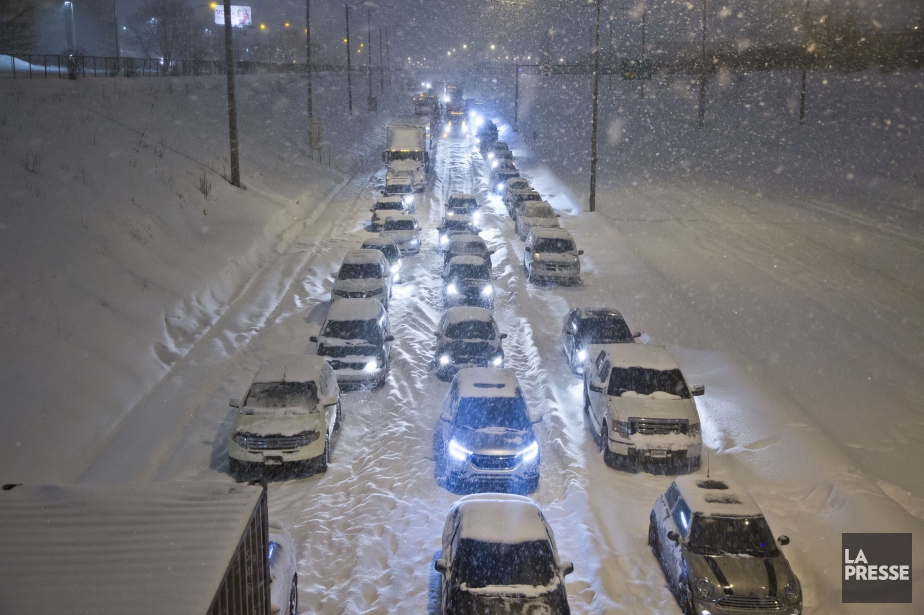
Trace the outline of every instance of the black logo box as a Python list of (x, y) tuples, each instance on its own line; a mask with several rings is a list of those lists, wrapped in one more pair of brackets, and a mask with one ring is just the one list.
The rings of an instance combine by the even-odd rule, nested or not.
[[(841, 565), (842, 593), (842, 603), (912, 603), (912, 533), (843, 533), (842, 538)], [(848, 566), (877, 567), (876, 576), (879, 576), (879, 566), (907, 566), (907, 580), (857, 580), (855, 573), (847, 580)], [(866, 563), (856, 562), (862, 549)], [(847, 562), (848, 552), (851, 563)]]

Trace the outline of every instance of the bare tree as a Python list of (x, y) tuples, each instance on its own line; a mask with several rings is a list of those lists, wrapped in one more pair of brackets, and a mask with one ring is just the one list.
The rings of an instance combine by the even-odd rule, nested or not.
[(34, 3), (29, 0), (0, 0), (0, 51), (12, 53), (22, 53), (31, 51), (34, 43), (33, 19), (34, 15)]
[(139, 8), (128, 17), (127, 24), (135, 41), (139, 46), (144, 54), (151, 58), (177, 59), (194, 57), (201, 54), (203, 25), (193, 17), (193, 10), (182, 0), (145, 0)]

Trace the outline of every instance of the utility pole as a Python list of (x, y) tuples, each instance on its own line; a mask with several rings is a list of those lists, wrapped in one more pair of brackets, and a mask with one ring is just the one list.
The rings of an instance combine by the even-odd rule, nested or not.
[(235, 93), (234, 58), (231, 19), (231, 0), (224, 0), (224, 22), (226, 53), (228, 108), (231, 175), (231, 185), (241, 188), (239, 165), (236, 100)]
[(805, 41), (803, 53), (801, 77), (800, 115), (799, 124), (804, 126), (805, 118), (805, 110), (807, 79), (807, 72), (806, 67), (808, 48), (810, 41), (811, 34), (810, 29), (811, 25), (810, 0), (805, 0), (804, 35)]
[(114, 30), (115, 52), (116, 52), (115, 71), (116, 75), (118, 75), (120, 71), (119, 67), (120, 63), (120, 49), (119, 42), (118, 25), (116, 9), (116, 0), (113, 0), (113, 12)]
[(591, 169), (589, 203), (589, 212), (595, 212), (596, 175), (597, 159), (597, 134), (598, 112), (598, 92), (599, 70), (599, 29), (600, 15), (602, 0), (596, 0), (596, 28), (594, 52), (593, 93), (593, 98), (591, 154)]
[[(609, 48), (610, 62), (612, 63), (614, 55), (613, 52), (613, 30), (612, 15), (608, 22), (609, 36)], [(609, 83), (609, 89), (612, 90), (612, 71), (611, 69), (608, 77)]]
[(702, 60), (700, 86), (699, 107), (699, 126), (704, 128), (705, 110), (705, 91), (706, 69), (706, 18), (707, 0), (703, 0), (702, 31)]
[[(349, 30), (349, 5), (345, 3), (346, 25), (346, 39), (347, 66), (348, 88), (348, 102), (350, 117), (353, 113), (352, 98), (351, 66), (351, 52)], [(227, 2), (230, 0), (224, 0)]]
[(320, 148), (320, 144), (313, 143), (312, 127), (313, 117), (312, 69), (311, 46), (310, 0), (306, 0), (306, 64), (307, 86), (307, 103), (308, 125), (308, 141), (309, 151), (316, 147)]
[(517, 63), (515, 66), (515, 108), (514, 129), (513, 127), (514, 132), (518, 132), (518, 101), (519, 79), (520, 66)]
[(371, 46), (371, 9), (367, 7), (367, 36), (368, 72), (368, 99), (367, 103), (368, 111), (373, 111), (372, 70), (372, 62), (373, 58)]
[[(646, 9), (643, 8), (642, 23), (642, 68), (645, 69), (646, 36)], [(642, 81), (640, 91), (640, 98), (645, 98), (645, 81), (643, 78)]]
[(391, 85), (391, 80), (390, 57), (390, 49), (389, 45), (388, 30), (386, 25), (385, 27), (385, 41), (386, 59), (386, 63), (388, 70), (389, 80), (389, 85)]
[(379, 30), (379, 38), (380, 46), (379, 44), (380, 58), (380, 93), (384, 93), (384, 78), (383, 43), (383, 29), (380, 25)]

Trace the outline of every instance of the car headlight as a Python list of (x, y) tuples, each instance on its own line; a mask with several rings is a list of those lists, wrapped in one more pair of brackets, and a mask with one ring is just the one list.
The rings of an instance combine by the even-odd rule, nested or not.
[(412, 195), (404, 195), (403, 198), (404, 203), (409, 204), (413, 203), (414, 201), (414, 196)]
[(441, 245), (444, 245), (448, 243), (449, 239), (448, 234), (443, 234), (445, 235), (441, 235), (439, 240)]
[(687, 435), (696, 437), (701, 435), (701, 423), (688, 424)]
[(447, 287), (446, 290), (448, 294), (453, 295), (459, 294), (458, 288), (457, 287), (454, 283), (450, 283)]
[(332, 290), (332, 294), (336, 296), (342, 297), (346, 297), (348, 296), (347, 292), (339, 290)]
[(444, 354), (439, 357), (439, 364), (444, 366), (449, 364), (451, 361), (450, 357), (448, 354)]
[(503, 356), (501, 355), (497, 355), (492, 361), (492, 365), (493, 365), (497, 367), (501, 367), (503, 363)]
[(489, 152), (487, 157), (490, 161), (491, 160), (494, 158), (494, 154), (493, 152)]
[(713, 584), (705, 577), (698, 577), (694, 580), (692, 588), (696, 597), (705, 600), (710, 600), (714, 590)]
[(499, 163), (498, 162), (497, 160), (493, 160), (491, 165), (492, 169), (497, 167)]
[(476, 225), (479, 225), (481, 221), (481, 213), (479, 212), (475, 212), (472, 216), (473, 223)]
[(407, 242), (411, 245), (417, 245), (419, 241), (417, 238), (413, 238)]
[(533, 258), (535, 261), (539, 261), (540, 259), (541, 258), (539, 253), (538, 252), (534, 252), (533, 254)]
[(482, 296), (488, 297), (492, 295), (493, 293), (493, 286), (491, 285), (486, 285), (482, 290), (481, 292)]
[(621, 437), (627, 439), (630, 435), (629, 423), (624, 421), (614, 420), (612, 426), (611, 430)]
[(498, 183), (496, 189), (499, 193), (503, 188), (503, 183)]
[(587, 357), (587, 353), (586, 349), (582, 349), (577, 352), (577, 357), (579, 361), (585, 361)]
[(401, 262), (400, 260), (395, 263), (391, 265), (391, 271), (392, 273), (396, 273), (400, 270), (401, 266)]
[(375, 372), (378, 368), (378, 361), (375, 359), (367, 362), (364, 368), (364, 372)]
[(534, 442), (516, 454), (524, 462), (529, 462), (534, 460), (538, 455), (539, 451), (538, 442)]
[(454, 440), (450, 440), (449, 446), (448, 448), (450, 456), (455, 459), (461, 461), (465, 461), (472, 452), (462, 446)]
[(476, 145), (480, 143), (480, 139), (476, 137), (474, 140), (474, 141)]
[(801, 598), (801, 588), (797, 580), (794, 579), (788, 583), (783, 588), (783, 594), (788, 603), (793, 604), (797, 603)]

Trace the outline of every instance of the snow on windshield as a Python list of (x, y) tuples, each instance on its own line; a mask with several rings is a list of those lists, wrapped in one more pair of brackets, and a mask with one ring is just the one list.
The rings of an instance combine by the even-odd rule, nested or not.
[(367, 263), (355, 264), (345, 263), (341, 266), (338, 277), (342, 280), (362, 279), (371, 278), (378, 278), (382, 277), (381, 266), (376, 263)]
[(474, 430), (478, 430), (497, 427), (520, 431), (529, 429), (531, 424), (522, 396), (518, 393), (515, 397), (486, 397), (464, 398), (460, 401), (454, 421), (454, 425)]
[(386, 220), (384, 227), (384, 231), (407, 230), (415, 231), (415, 225), (413, 220)]
[(266, 408), (281, 408), (294, 406), (301, 407), (311, 407), (317, 400), (317, 391), (315, 382), (279, 382), (277, 383), (256, 383), (251, 386), (245, 401), (245, 405)]
[(650, 396), (673, 398), (690, 398), (691, 396), (680, 370), (661, 370), (638, 367), (623, 368), (619, 367), (613, 367), (611, 373), (608, 388), (608, 395), (619, 397)]
[(456, 339), (468, 339), (491, 340), (495, 340), (495, 332), (494, 325), (487, 321), (473, 320), (454, 323), (447, 325), (445, 333), (446, 337)]
[(535, 240), (534, 251), (538, 253), (561, 253), (572, 252), (576, 250), (574, 242), (568, 239), (552, 238), (543, 238)]

